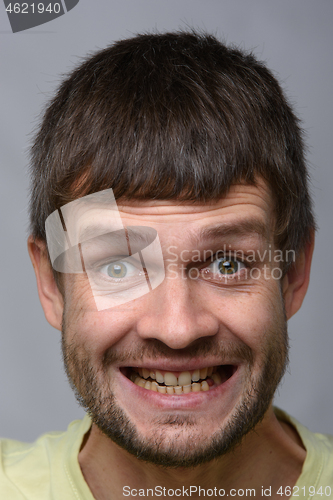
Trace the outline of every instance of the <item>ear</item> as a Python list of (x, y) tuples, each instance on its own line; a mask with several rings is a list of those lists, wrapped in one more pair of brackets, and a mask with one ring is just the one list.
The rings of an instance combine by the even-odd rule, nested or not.
[(34, 269), (36, 276), (38, 292), (41, 304), (43, 308), (46, 319), (52, 326), (59, 330), (62, 330), (62, 319), (64, 302), (55, 280), (47, 252), (46, 243), (41, 240), (34, 240), (31, 235), (28, 239), (28, 250)]
[(299, 254), (296, 259), (291, 265), (287, 273), (282, 282), (282, 288), (284, 300), (287, 319), (290, 319), (300, 308), (307, 291), (309, 283), (312, 257), (314, 246), (314, 231), (312, 231), (310, 240)]

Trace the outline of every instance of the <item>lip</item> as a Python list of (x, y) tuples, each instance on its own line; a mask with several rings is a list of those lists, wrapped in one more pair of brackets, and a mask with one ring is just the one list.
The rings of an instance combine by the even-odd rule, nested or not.
[(189, 361), (179, 361), (163, 359), (154, 359), (154, 361), (140, 362), (141, 363), (134, 362), (128, 362), (117, 366), (118, 369), (129, 367), (140, 368), (145, 368), (149, 370), (156, 370), (170, 372), (174, 372), (191, 371), (203, 369), (209, 367), (214, 367), (222, 365), (233, 365), (238, 367), (241, 363), (239, 359), (217, 359), (212, 357), (198, 360), (194, 358)]
[[(128, 394), (130, 398), (141, 400), (141, 404), (150, 405), (156, 408), (169, 410), (193, 409), (205, 406), (211, 401), (224, 396), (232, 387), (236, 385), (239, 378), (240, 367), (239, 363), (229, 363), (234, 365), (236, 369), (229, 379), (218, 386), (213, 388), (208, 391), (192, 392), (187, 394), (177, 395), (169, 395), (145, 389), (131, 382), (122, 372), (119, 367), (117, 371), (119, 378), (119, 382), (124, 390)], [(190, 371), (196, 369), (200, 369), (197, 364), (194, 368), (190, 368), (191, 364), (182, 365), (182, 366), (168, 363), (167, 371)], [(146, 364), (138, 367), (144, 367), (148, 369), (164, 369), (160, 363), (157, 368), (155, 363), (150, 365)], [(208, 366), (219, 366), (222, 362), (218, 362), (214, 364), (205, 364), (200, 367), (205, 368)]]

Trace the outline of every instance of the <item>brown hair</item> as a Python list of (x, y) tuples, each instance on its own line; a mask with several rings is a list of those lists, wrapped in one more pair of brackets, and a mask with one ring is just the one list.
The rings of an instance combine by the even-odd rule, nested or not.
[(45, 220), (50, 213), (73, 199), (111, 187), (116, 198), (181, 200), (190, 202), (214, 200), (224, 196), (232, 184), (242, 181), (253, 184), (259, 175), (268, 183), (275, 197), (277, 243), (281, 249), (302, 249), (315, 225), (311, 207), (301, 128), (274, 75), (251, 54), (223, 44), (213, 36), (191, 32), (144, 34), (120, 41), (90, 57), (65, 80), (46, 110), (32, 149), (31, 162), (32, 185), (30, 208), (31, 231), (34, 237), (45, 240)]

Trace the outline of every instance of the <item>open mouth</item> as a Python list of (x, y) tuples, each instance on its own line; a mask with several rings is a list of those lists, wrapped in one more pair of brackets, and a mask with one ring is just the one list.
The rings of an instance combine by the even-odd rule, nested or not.
[(129, 367), (122, 370), (123, 374), (135, 384), (145, 389), (164, 394), (175, 395), (182, 395), (194, 392), (208, 391), (226, 382), (237, 370), (237, 366), (231, 365), (219, 365), (221, 366), (209, 367), (190, 371), (172, 372), (154, 369), (148, 369), (140, 367)]

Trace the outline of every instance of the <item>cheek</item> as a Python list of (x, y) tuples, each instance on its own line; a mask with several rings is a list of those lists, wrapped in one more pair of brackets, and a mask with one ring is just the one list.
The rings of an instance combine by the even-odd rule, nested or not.
[(223, 298), (220, 302), (218, 308), (218, 314), (221, 325), (222, 336), (229, 336), (238, 339), (249, 347), (255, 352), (260, 352), (267, 343), (274, 332), (280, 329), (284, 323), (284, 315), (282, 299), (278, 282), (272, 282), (274, 283), (264, 286), (257, 285), (255, 290)]
[[(121, 343), (133, 337), (138, 309), (134, 302), (122, 306), (100, 311), (95, 308), (90, 307), (86, 307), (87, 302), (81, 299), (85, 299), (85, 290), (80, 291), (81, 300), (78, 300), (78, 294), (73, 295), (70, 300), (65, 302), (65, 315), (64, 313), (65, 326), (66, 344), (73, 343), (79, 348), (80, 347), (93, 358), (100, 360), (108, 349), (112, 348), (116, 344)], [(90, 292), (87, 292), (88, 297)]]

